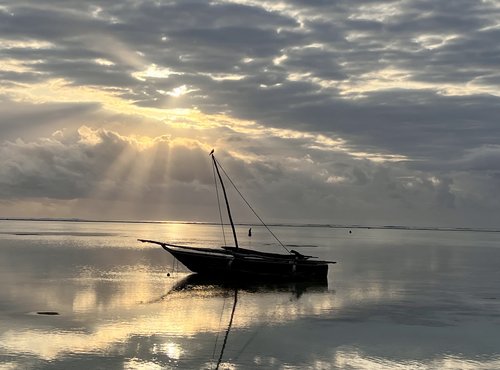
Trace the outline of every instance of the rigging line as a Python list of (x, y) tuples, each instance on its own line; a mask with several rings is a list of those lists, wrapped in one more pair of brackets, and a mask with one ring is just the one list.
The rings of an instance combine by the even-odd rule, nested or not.
[(218, 160), (214, 158), (218, 165), (221, 169), (232, 185), (237, 192), (254, 214), (260, 221), (264, 227), (268, 230), (278, 243), (289, 253), (291, 253), (264, 222), (254, 209), (252, 207), (239, 190), (223, 168)]
[(217, 201), (220, 219), (220, 220), (222, 231), (224, 241), (224, 245), (227, 245), (226, 240), (225, 234), (223, 221), (221, 208), (220, 204), (220, 200), (218, 188), (216, 175), (215, 170), (215, 165), (212, 160), (212, 164), (214, 179), (217, 197)]
[(213, 362), (215, 357), (215, 353), (218, 342), (222, 320), (223, 315), (225, 307), (227, 295), (224, 296), (223, 304), (219, 320), (219, 324), (215, 342), (214, 345), (211, 361)]

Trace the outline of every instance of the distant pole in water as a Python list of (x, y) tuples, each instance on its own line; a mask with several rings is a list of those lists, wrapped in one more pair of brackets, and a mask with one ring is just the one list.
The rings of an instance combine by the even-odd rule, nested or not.
[(252, 228), (249, 228), (248, 233), (248, 237), (251, 237), (252, 235)]

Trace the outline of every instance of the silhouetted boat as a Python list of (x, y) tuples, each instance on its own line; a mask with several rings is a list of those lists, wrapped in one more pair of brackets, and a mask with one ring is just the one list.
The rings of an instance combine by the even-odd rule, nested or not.
[[(284, 254), (264, 252), (239, 247), (234, 224), (225, 187), (219, 168), (220, 164), (211, 151), (211, 155), (214, 169), (219, 179), (223, 192), (229, 220), (231, 225), (235, 246), (224, 246), (218, 249), (182, 246), (164, 242), (144, 239), (138, 239), (142, 242), (152, 243), (160, 245), (190, 270), (199, 274), (211, 277), (224, 279), (228, 278), (245, 281), (316, 281), (327, 280), (328, 266), (337, 262), (332, 261), (316, 260), (317, 257), (305, 255), (293, 250), (289, 250), (281, 243), (244, 198), (245, 202), (268, 230), (288, 253)], [(237, 191), (243, 197), (226, 173), (222, 167), (226, 176)]]

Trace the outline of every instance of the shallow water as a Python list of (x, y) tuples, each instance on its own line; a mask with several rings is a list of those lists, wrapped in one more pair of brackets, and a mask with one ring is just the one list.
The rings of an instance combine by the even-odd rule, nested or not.
[[(352, 230), (308, 227), (278, 227), (273, 229), (284, 242), (303, 252), (340, 262), (330, 268), (328, 286), (308, 286), (300, 285), (226, 287), (205, 282), (185, 282), (188, 272), (159, 247), (137, 242), (136, 238), (157, 239), (182, 244), (217, 246), (221, 244), (220, 227), (210, 225), (0, 221), (0, 369), (162, 369), (167, 368), (200, 369), (225, 369), (456, 369), (500, 369), (500, 233), (357, 229)], [(239, 230), (242, 246), (278, 252), (263, 229), (254, 226), (252, 239), (247, 237), (247, 227)]]

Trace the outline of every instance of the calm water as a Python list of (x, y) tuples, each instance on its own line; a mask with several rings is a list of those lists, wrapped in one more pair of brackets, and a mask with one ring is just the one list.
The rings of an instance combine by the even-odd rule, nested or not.
[[(235, 290), (215, 285), (183, 283), (188, 273), (158, 246), (137, 243), (136, 238), (150, 238), (178, 243), (215, 246), (221, 244), (220, 227), (202, 225), (0, 221), (0, 369), (215, 369), (224, 369), (499, 369), (500, 363), (500, 233), (353, 229), (352, 235), (345, 229), (280, 227), (273, 229), (285, 243), (317, 246), (293, 248), (340, 262), (330, 268), (328, 286), (305, 286), (297, 285), (248, 287)], [(251, 240), (246, 236), (247, 228), (241, 228), (241, 245), (266, 249), (271, 241), (261, 228), (254, 228)], [(59, 315), (40, 315), (45, 310)]]

